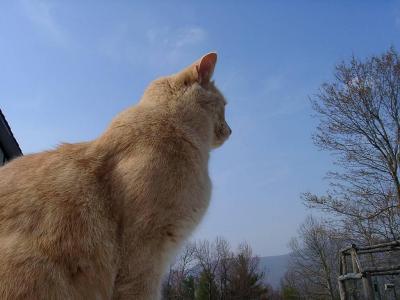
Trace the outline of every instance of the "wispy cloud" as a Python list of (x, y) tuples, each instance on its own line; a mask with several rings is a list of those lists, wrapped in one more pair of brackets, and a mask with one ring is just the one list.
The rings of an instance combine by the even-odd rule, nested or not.
[(263, 88), (264, 93), (268, 95), (271, 94), (281, 91), (284, 87), (284, 76), (282, 75), (273, 75), (275, 76), (270, 76), (266, 78), (264, 83)]
[(195, 45), (204, 41), (206, 37), (206, 33), (205, 30), (199, 27), (190, 27), (192, 28), (188, 28), (180, 29), (177, 35), (177, 38), (175, 44), (175, 48), (180, 48), (186, 46)]
[(138, 32), (130, 26), (125, 26), (121, 25), (104, 38), (100, 46), (100, 51), (112, 59), (136, 65), (144, 63), (148, 65), (173, 65), (177, 64), (188, 55), (192, 54), (193, 51), (207, 39), (207, 33), (203, 28), (195, 26), (189, 26), (177, 28), (166, 27), (154, 27), (142, 32)]
[[(264, 112), (264, 117), (267, 118), (286, 117), (295, 113), (304, 108), (308, 105), (306, 88), (293, 86), (289, 75), (277, 74), (266, 78), (263, 85), (261, 94), (259, 95), (260, 101), (267, 101), (270, 103), (268, 111)], [(287, 89), (290, 85), (291, 89)]]
[(400, 15), (397, 15), (395, 18), (395, 24), (396, 28), (400, 29)]
[(49, 36), (55, 41), (60, 44), (65, 45), (67, 41), (65, 32), (61, 28), (57, 22), (54, 16), (54, 2), (51, 2), (43, 0), (36, 1), (20, 0), (21, 6), (26, 16), (32, 23), (36, 25), (38, 29), (42, 31)]
[(146, 35), (147, 40), (149, 44), (175, 49), (187, 46), (194, 45), (203, 41), (206, 37), (206, 33), (203, 28), (197, 27), (192, 27), (173, 29), (166, 27), (162, 28), (154, 28), (147, 30)]
[(393, 13), (394, 17), (394, 24), (395, 28), (400, 29), (400, 8), (398, 7), (399, 8), (395, 9)]
[(252, 162), (238, 163), (234, 166), (231, 166), (223, 170), (214, 171), (212, 175), (215, 187), (224, 186), (232, 187), (238, 184), (237, 180), (241, 181), (250, 179), (254, 188), (261, 189), (267, 188), (279, 183), (286, 182), (290, 174), (291, 170), (286, 158), (284, 156), (280, 157), (276, 157), (274, 161), (262, 162)]

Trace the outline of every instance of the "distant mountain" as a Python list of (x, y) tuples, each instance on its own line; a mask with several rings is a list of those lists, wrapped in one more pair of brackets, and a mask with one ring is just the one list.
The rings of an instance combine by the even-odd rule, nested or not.
[(261, 269), (265, 272), (264, 282), (271, 285), (275, 289), (280, 287), (280, 282), (284, 275), (287, 270), (290, 256), (290, 254), (284, 254), (286, 255), (272, 256), (260, 257), (260, 265)]

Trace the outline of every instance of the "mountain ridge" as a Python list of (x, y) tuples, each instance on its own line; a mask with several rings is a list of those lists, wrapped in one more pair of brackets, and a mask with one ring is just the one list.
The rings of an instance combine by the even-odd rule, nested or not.
[(263, 282), (270, 285), (275, 289), (280, 289), (281, 280), (284, 276), (288, 268), (290, 257), (290, 253), (286, 254), (273, 256), (267, 256), (259, 257), (260, 261), (260, 268), (265, 274)]

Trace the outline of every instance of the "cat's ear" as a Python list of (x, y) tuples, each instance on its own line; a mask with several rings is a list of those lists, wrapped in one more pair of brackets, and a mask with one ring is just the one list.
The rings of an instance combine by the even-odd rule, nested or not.
[(214, 52), (210, 52), (202, 57), (198, 60), (186, 68), (182, 71), (176, 74), (176, 79), (180, 82), (185, 83), (192, 83), (197, 82), (200, 84), (205, 84), (209, 82), (213, 74), (214, 70), (217, 60), (217, 54)]
[(213, 52), (210, 52), (197, 61), (194, 66), (195, 66), (197, 75), (197, 81), (201, 84), (209, 82), (213, 74), (217, 60), (217, 53)]

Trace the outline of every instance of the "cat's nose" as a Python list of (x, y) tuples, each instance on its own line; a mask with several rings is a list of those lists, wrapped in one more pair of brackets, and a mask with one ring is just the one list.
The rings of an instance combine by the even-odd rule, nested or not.
[(232, 130), (228, 125), (227, 127), (229, 136), (230, 135), (232, 134)]

